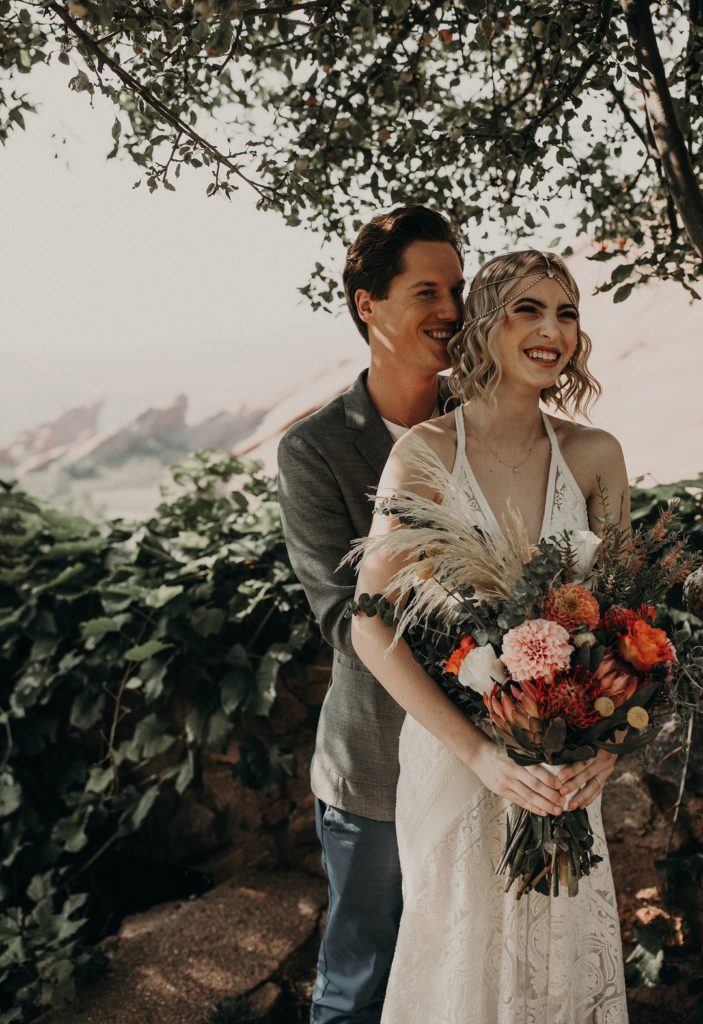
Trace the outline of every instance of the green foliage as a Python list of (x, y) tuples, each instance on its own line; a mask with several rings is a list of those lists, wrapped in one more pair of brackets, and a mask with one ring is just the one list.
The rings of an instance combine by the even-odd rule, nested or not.
[(275, 697), (279, 667), (301, 674), (303, 661), (320, 643), (300, 587), (292, 575), (283, 542), (274, 484), (256, 464), (246, 465), (222, 453), (205, 450), (175, 469), (169, 493), (152, 518), (140, 525), (116, 520), (101, 526), (55, 510), (9, 487), (0, 496), (0, 915), (0, 1023), (23, 1022), (32, 1011), (72, 995), (76, 981), (99, 965), (99, 957), (89, 948), (91, 907), (85, 887), (90, 865), (112, 844), (139, 830), (165, 785), (180, 793), (198, 781), (201, 750), (223, 752), (232, 738), (240, 744), (239, 774), (245, 785), (272, 788), (294, 770), (293, 758), (279, 744), (267, 745), (257, 733), (255, 716), (267, 716)]
[[(0, 0), (0, 142), (22, 127), (32, 106), (28, 95), (14, 87), (39, 63), (57, 61), (77, 67), (68, 87), (90, 95), (99, 90), (116, 105), (108, 156), (124, 153), (141, 168), (148, 189), (173, 189), (184, 167), (206, 169), (209, 195), (247, 185), (256, 188), (261, 206), (279, 207), (290, 225), (310, 224), (328, 237), (349, 238), (369, 209), (413, 201), (437, 205), (467, 229), (473, 259), (493, 252), (490, 232), (497, 224), (506, 245), (548, 228), (559, 248), (564, 226), (559, 220), (568, 203), (581, 233), (602, 244), (595, 256), (613, 269), (604, 286), (618, 303), (639, 283), (652, 277), (677, 279), (692, 292), (701, 270), (702, 244), (703, 16), (699, 5), (568, 2), (499, 3), (495, 0), (430, 3), (425, 0), (305, 1), (177, 0), (137, 5), (120, 0), (54, 0), (40, 4)], [(337, 283), (320, 262), (313, 282), (301, 289), (315, 306), (331, 307), (338, 297)], [(646, 66), (647, 53), (662, 62), (663, 73), (655, 84)], [(638, 5), (644, 29), (625, 12)], [(652, 43), (640, 45), (651, 17)], [(657, 90), (654, 100), (643, 93), (644, 83)], [(676, 149), (679, 171), (667, 158)]]

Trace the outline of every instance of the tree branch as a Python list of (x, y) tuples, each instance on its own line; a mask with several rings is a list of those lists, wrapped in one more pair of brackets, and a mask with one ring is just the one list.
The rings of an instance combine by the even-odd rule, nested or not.
[(640, 81), (647, 114), (664, 175), (680, 218), (692, 244), (700, 256), (703, 257), (703, 194), (697, 180), (680, 126), (678, 122), (653, 26), (649, 0), (621, 0), (630, 39), (639, 69)]
[(645, 150), (646, 158), (652, 161), (667, 197), (667, 215), (670, 225), (672, 242), (676, 241), (680, 232), (675, 206), (671, 197), (659, 154), (656, 147), (649, 118), (645, 111), (645, 126), (644, 130), (636, 121), (628, 107), (623, 93), (612, 83), (609, 90), (625, 119), (640, 140)]
[(624, 119), (639, 139), (643, 146), (648, 156), (656, 160), (658, 159), (658, 154), (655, 148), (651, 146), (644, 130), (637, 122), (627, 104), (624, 93), (620, 91), (613, 82), (609, 86), (608, 90), (611, 94), (622, 114)]
[(139, 97), (177, 131), (189, 138), (198, 148), (207, 153), (220, 166), (224, 166), (256, 191), (260, 197), (273, 202), (276, 192), (274, 188), (255, 181), (247, 175), (223, 153), (195, 130), (155, 96), (152, 92), (100, 47), (96, 40), (83, 30), (65, 9), (56, 2), (51, 2), (45, 8), (55, 13), (64, 23), (69, 31), (77, 37), (90, 55), (96, 59), (98, 71), (104, 66), (108, 67), (133, 94)]
[(598, 59), (600, 55), (600, 47), (607, 33), (613, 13), (613, 0), (607, 0), (603, 3), (601, 14), (589, 54), (577, 72), (557, 91), (558, 98), (541, 110), (537, 116), (530, 121), (529, 128), (534, 129), (549, 116), (561, 108), (569, 97), (574, 94)]

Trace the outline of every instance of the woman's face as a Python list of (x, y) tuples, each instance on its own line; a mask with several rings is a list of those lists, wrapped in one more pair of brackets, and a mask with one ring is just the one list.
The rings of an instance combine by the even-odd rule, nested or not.
[(540, 391), (554, 385), (576, 350), (578, 339), (578, 310), (558, 281), (553, 278), (540, 279), (537, 273), (531, 283), (529, 277), (518, 280), (508, 297), (509, 301), (505, 307), (505, 318), (495, 336), (494, 348), (502, 369), (502, 381), (535, 388)]

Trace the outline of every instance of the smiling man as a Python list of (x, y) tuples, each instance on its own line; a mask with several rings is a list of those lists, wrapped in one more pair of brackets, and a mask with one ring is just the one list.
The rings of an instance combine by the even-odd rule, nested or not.
[(310, 779), (316, 799), (316, 820), (329, 887), (328, 920), (319, 955), (310, 1024), (378, 1024), (401, 911), (401, 879), (393, 818), (398, 771), (398, 740), (404, 713), (357, 658), (351, 643), (351, 621), (345, 614), (355, 589), (354, 571), (336, 568), (355, 538), (367, 535), (371, 524), (371, 496), (393, 444), (409, 427), (431, 418), (446, 404), (439, 373), (450, 366), (446, 346), (461, 324), (464, 252), (457, 232), (444, 216), (422, 206), (410, 206), (374, 218), (364, 226), (348, 251), (343, 278), (350, 315), (369, 347), (370, 365), (346, 392), (287, 431), (279, 447), (279, 494), (289, 556), (326, 640), (334, 649), (332, 674), (319, 722)]

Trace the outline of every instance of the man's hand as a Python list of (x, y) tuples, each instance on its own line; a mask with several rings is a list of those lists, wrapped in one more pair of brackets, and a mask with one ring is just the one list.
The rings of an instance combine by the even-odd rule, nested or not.
[(591, 759), (585, 762), (577, 762), (563, 767), (556, 776), (563, 799), (570, 794), (576, 794), (569, 803), (568, 809), (587, 807), (602, 792), (604, 785), (614, 768), (618, 756), (599, 748), (596, 755)]
[(550, 814), (557, 816), (563, 812), (563, 799), (560, 794), (559, 779), (541, 766), (522, 767), (516, 764), (497, 744), (487, 740), (482, 742), (470, 766), (485, 786), (498, 795), (527, 810), (543, 816)]

